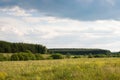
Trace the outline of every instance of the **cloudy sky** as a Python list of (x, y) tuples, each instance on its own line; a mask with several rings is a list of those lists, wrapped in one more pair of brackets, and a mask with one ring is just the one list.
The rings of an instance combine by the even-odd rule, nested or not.
[(0, 0), (0, 40), (2, 40), (14, 42), (19, 42), (36, 43), (45, 45), (49, 48), (97, 48), (108, 49), (112, 51), (119, 51), (120, 49), (120, 0)]

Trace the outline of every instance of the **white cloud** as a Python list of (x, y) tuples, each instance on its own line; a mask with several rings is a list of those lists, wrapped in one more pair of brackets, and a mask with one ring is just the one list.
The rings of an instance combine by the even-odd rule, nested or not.
[(29, 23), (37, 23), (41, 22), (54, 23), (60, 23), (65, 22), (63, 23), (70, 21), (68, 22), (72, 22), (79, 23), (79, 21), (76, 21), (68, 19), (65, 19), (53, 17), (48, 16), (50, 17), (43, 16), (39, 17), (34, 17), (30, 16), (32, 17), (23, 17), (22, 19)]
[(26, 27), (27, 28), (25, 23), (20, 21), (21, 20), (13, 19), (14, 18), (1, 17), (0, 20), (0, 26), (1, 24), (0, 29), (2, 35), (3, 33), (7, 34), (7, 32), (9, 37), (9, 34), (16, 34), (16, 36), (24, 36), (22, 35), (27, 34), (26, 29), (27, 31)]
[[(0, 8), (0, 11), (10, 15), (17, 16), (31, 16), (31, 14), (27, 12), (27, 11), (23, 9), (18, 6), (13, 6), (15, 7), (10, 7)], [(29, 11), (36, 11), (32, 9), (32, 10)]]
[(45, 44), (48, 47), (81, 47), (102, 48), (114, 50), (118, 50), (120, 41), (120, 21), (112, 20), (107, 20), (89, 21), (81, 21), (66, 19), (57, 18), (53, 17), (43, 17), (45, 16), (39, 17), (28, 17), (14, 18), (10, 16), (8, 17), (2, 16), (4, 17), (0, 17), (0, 38), (1, 40), (20, 41), (28, 42)]

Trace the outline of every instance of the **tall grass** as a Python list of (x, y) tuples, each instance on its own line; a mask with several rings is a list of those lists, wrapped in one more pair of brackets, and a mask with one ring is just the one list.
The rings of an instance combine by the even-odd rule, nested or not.
[(118, 58), (81, 58), (79, 59), (70, 59), (54, 60), (50, 60), (32, 61), (10, 61), (0, 62), (0, 80), (120, 80), (120, 59)]

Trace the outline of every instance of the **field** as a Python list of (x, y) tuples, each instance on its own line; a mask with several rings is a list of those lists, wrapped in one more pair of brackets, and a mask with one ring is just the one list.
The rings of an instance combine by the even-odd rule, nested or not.
[(120, 58), (82, 58), (78, 59), (69, 59), (53, 60), (49, 60), (31, 61), (8, 61), (0, 62), (0, 80), (120, 80)]

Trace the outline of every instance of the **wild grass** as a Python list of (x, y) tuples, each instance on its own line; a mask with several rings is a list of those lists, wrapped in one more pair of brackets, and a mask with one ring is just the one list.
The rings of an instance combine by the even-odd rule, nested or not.
[(0, 62), (0, 80), (120, 80), (120, 58), (82, 58), (78, 59), (69, 59), (53, 60), (49, 60), (31, 61), (8, 61)]

